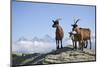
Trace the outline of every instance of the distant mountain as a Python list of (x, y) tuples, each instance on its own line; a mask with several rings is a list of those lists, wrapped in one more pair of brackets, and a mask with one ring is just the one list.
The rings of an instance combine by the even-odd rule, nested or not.
[(24, 37), (20, 37), (17, 41), (26, 41), (28, 40)]
[(33, 41), (44, 42), (54, 42), (56, 40), (54, 39), (50, 36), (49, 35), (45, 35), (45, 36), (42, 37), (44, 38), (40, 38), (35, 36), (33, 39), (29, 40), (28, 39), (24, 37), (20, 37), (16, 42), (23, 41), (30, 41), (35, 42)]
[(54, 42), (54, 40), (51, 36), (47, 35), (46, 35), (42, 38), (35, 37), (31, 40), (34, 42), (34, 41), (45, 42)]
[(54, 39), (50, 36), (49, 35), (45, 35), (43, 38), (44, 41), (47, 42), (54, 42), (56, 40)]
[(35, 41), (39, 41), (41, 40), (37, 37), (35, 37), (31, 40), (34, 42)]
[(28, 39), (24, 37), (20, 37), (17, 41), (13, 42), (13, 44), (18, 44), (16, 43), (28, 41)]
[[(47, 34), (45, 35), (41, 38), (40, 38), (36, 36), (32, 39), (28, 40), (28, 39), (24, 37), (20, 37), (16, 42), (23, 41), (30, 41), (35, 42), (33, 41), (44, 42), (55, 42), (55, 38), (53, 38), (49, 35)], [(71, 39), (67, 37), (64, 39), (63, 38), (63, 42), (65, 42)]]

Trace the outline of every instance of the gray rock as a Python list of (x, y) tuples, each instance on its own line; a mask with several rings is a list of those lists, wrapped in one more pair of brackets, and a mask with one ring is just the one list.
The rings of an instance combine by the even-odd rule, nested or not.
[[(95, 51), (91, 50), (86, 48), (86, 49), (83, 50), (85, 51), (75, 50), (67, 50), (67, 48), (65, 48), (63, 49), (62, 49), (55, 51), (55, 54), (51, 54), (53, 53), (47, 55), (44, 60), (43, 63), (46, 64), (50, 64), (59, 63), (63, 63), (76, 62), (82, 62), (91, 61), (95, 61), (96, 59), (95, 58), (96, 56)], [(65, 51), (63, 50), (65, 49)]]

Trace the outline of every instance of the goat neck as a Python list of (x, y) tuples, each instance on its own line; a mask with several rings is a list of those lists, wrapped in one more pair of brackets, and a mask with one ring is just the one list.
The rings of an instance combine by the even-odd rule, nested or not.
[(75, 27), (77, 28), (75, 30), (77, 34), (80, 34), (81, 32), (79, 27)]
[(61, 30), (61, 26), (58, 24), (56, 28), (56, 30)]

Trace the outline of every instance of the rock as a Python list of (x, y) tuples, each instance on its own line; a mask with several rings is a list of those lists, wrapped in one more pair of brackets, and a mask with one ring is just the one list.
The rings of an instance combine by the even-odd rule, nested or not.
[(91, 61), (95, 61), (96, 59), (95, 58), (96, 56), (95, 51), (91, 50), (86, 48), (86, 49), (83, 50), (85, 51), (75, 50), (70, 49), (72, 50), (67, 50), (68, 47), (66, 47), (66, 48), (58, 50), (53, 53), (48, 54), (45, 58), (43, 62), (43, 64), (49, 64), (62, 63), (76, 62), (80, 62)]
[(96, 60), (96, 54), (94, 50), (91, 50), (87, 48), (83, 48), (85, 49), (82, 51), (78, 49), (77, 50), (73, 50), (73, 48), (70, 44), (70, 46), (65, 47), (61, 49), (59, 49), (55, 51), (49, 52), (51, 53), (44, 54), (40, 54), (36, 53), (32, 54), (19, 54), (21, 53), (17, 54), (19, 53), (12, 54), (13, 58), (13, 65), (17, 66), (21, 65), (19, 66), (26, 65), (31, 65), (46, 64), (53, 64), (64, 63), (79, 62), (94, 61)]

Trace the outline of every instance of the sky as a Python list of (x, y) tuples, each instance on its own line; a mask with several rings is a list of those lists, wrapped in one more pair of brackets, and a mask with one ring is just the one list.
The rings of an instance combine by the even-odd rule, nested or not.
[(90, 28), (93, 33), (95, 32), (95, 6), (87, 6), (66, 4), (67, 5), (63, 4), (57, 4), (43, 3), (27, 2), (18, 2), (12, 1), (12, 41), (16, 41), (17, 40), (21, 37), (24, 37), (28, 39), (31, 39), (35, 37), (41, 38), (45, 36), (46, 35), (48, 35), (52, 37), (53, 38), (55, 38), (55, 30), (56, 29), (52, 28), (52, 24), (53, 24), (52, 20), (56, 20), (57, 18), (61, 18), (60, 23), (60, 24), (62, 27), (64, 31), (64, 38), (68, 37), (69, 36), (68, 33), (69, 32), (72, 30), (71, 24), (75, 23), (74, 22), (74, 19), (78, 19), (79, 17), (80, 21), (78, 23), (79, 26), (85, 28)]
[[(63, 4), (45, 3), (27, 2), (17, 2), (14, 0), (12, 0), (12, 52), (23, 53), (47, 53), (53, 51), (51, 50), (56, 50), (56, 44), (54, 40), (55, 36), (55, 30), (56, 29), (52, 28), (53, 23), (52, 20), (56, 20), (57, 18), (61, 18), (60, 23), (60, 24), (64, 31), (63, 47), (65, 47), (69, 45), (72, 45), (72, 43), (71, 39), (67, 39), (69, 36), (68, 31), (69, 33), (72, 29), (71, 24), (75, 23), (74, 22), (74, 19), (80, 19), (80, 21), (78, 23), (79, 26), (83, 28), (90, 28), (92, 32), (92, 36), (95, 36), (95, 23), (96, 25), (95, 18), (95, 6), (88, 6), (67, 4)], [(92, 39), (93, 49), (95, 46), (95, 39)]]

